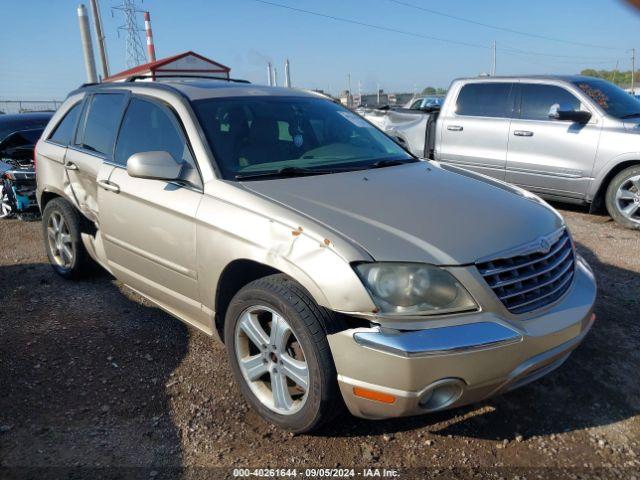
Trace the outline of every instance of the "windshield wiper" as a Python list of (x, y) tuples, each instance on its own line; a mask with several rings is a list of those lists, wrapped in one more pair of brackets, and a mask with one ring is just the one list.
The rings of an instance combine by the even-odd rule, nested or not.
[(638, 117), (640, 116), (640, 112), (635, 112), (637, 113), (633, 113), (624, 115), (621, 117), (619, 118), (624, 119)]
[(385, 167), (401, 165), (407, 163), (413, 163), (420, 160), (410, 158), (412, 159), (390, 159), (380, 160), (373, 163), (367, 166), (367, 168), (381, 168)]
[(257, 179), (262, 178), (285, 177), (291, 177), (311, 175), (317, 175), (335, 173), (336, 170), (324, 169), (314, 169), (299, 167), (293, 167), (289, 166), (274, 170), (263, 172), (256, 172), (240, 173), (235, 176), (236, 180)]

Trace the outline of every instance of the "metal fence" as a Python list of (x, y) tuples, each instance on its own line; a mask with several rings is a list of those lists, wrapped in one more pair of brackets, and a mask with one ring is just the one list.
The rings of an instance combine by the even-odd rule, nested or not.
[(62, 101), (58, 100), (0, 100), (0, 114), (22, 113), (26, 112), (55, 111), (61, 105)]

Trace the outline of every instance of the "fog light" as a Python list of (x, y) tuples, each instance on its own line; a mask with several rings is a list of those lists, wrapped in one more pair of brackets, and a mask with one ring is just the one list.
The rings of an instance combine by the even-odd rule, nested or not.
[(420, 399), (419, 404), (422, 408), (428, 411), (440, 410), (447, 407), (457, 401), (462, 396), (466, 384), (461, 379), (449, 378), (436, 381), (429, 386)]

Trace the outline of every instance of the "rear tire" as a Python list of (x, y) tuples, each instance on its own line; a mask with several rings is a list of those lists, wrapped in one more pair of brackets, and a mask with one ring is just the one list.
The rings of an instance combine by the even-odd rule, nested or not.
[(77, 210), (67, 201), (62, 198), (56, 198), (47, 203), (42, 215), (43, 234), (47, 255), (54, 271), (65, 279), (78, 279), (83, 277), (93, 270), (94, 264), (87, 251), (81, 239), (82, 224), (85, 220)]
[[(308, 432), (318, 428), (332, 419), (343, 410), (342, 398), (338, 388), (336, 371), (325, 332), (335, 327), (335, 319), (330, 312), (317, 305), (307, 292), (297, 283), (285, 275), (277, 274), (256, 280), (243, 287), (232, 299), (226, 314), (225, 329), (225, 342), (234, 375), (246, 400), (265, 419), (287, 430), (298, 433)], [(285, 332), (281, 335), (282, 341), (278, 339), (278, 330)]]
[(636, 165), (625, 169), (617, 174), (610, 183), (607, 189), (605, 203), (608, 212), (615, 221), (626, 228), (635, 229), (640, 229), (640, 165)]

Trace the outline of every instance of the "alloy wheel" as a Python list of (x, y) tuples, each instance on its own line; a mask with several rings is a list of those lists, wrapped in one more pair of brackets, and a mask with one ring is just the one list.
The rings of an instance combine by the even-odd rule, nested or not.
[(640, 223), (640, 175), (636, 175), (628, 178), (620, 185), (616, 193), (616, 205), (619, 211), (624, 217), (633, 222)]
[(291, 415), (299, 411), (305, 405), (309, 384), (309, 370), (302, 347), (286, 319), (271, 308), (257, 305), (244, 310), (235, 327), (235, 352), (242, 375), (253, 393), (264, 406), (279, 414)]
[(49, 217), (47, 225), (47, 231), (48, 243), (51, 254), (54, 261), (60, 267), (69, 269), (73, 266), (74, 256), (74, 251), (70, 232), (68, 226), (60, 212), (54, 211)]

